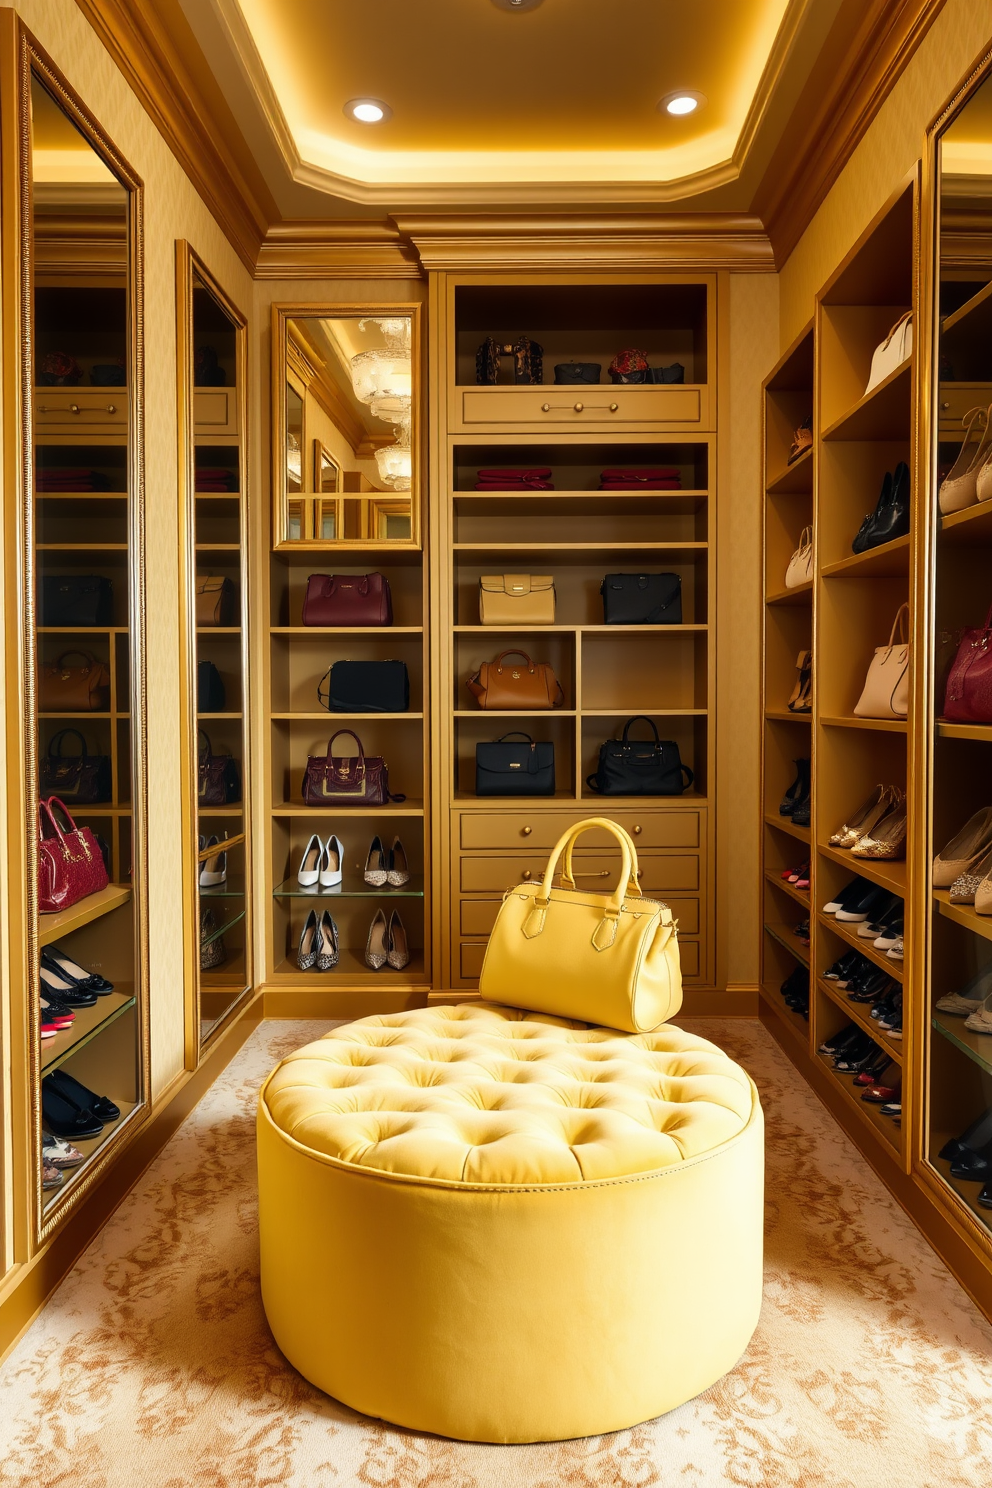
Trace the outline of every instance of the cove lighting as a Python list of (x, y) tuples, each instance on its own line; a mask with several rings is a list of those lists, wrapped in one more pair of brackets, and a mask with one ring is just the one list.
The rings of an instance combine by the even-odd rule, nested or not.
[(689, 90), (681, 90), (667, 95), (660, 100), (658, 107), (669, 114), (677, 117), (686, 116), (695, 112), (706, 102), (705, 96), (698, 92)]
[(381, 122), (388, 119), (391, 115), (391, 109), (384, 103), (379, 100), (368, 98), (355, 98), (345, 104), (343, 112), (349, 117), (359, 122), (370, 124)]

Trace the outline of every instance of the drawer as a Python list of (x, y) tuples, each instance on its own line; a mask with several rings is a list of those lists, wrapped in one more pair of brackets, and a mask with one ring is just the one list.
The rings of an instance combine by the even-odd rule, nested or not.
[(700, 973), (700, 942), (691, 940), (683, 940), (680, 934), (679, 943), (681, 970), (683, 978), (699, 977)]
[(128, 389), (124, 387), (90, 388), (40, 387), (35, 389), (34, 410), (35, 427), (40, 431), (52, 432), (56, 429), (77, 430), (83, 429), (121, 433), (126, 432), (128, 421)]
[(194, 389), (194, 431), (197, 435), (238, 433), (238, 408), (237, 389), (233, 387), (212, 387)]
[[(478, 857), (462, 856), (460, 860), (460, 887), (463, 892), (502, 892), (522, 881), (541, 880), (546, 867), (547, 858), (520, 854), (501, 857)], [(640, 884), (645, 893), (666, 895), (677, 890), (698, 890), (700, 883), (700, 859), (698, 854), (646, 855), (639, 860)], [(619, 854), (583, 854), (575, 864), (577, 885), (590, 888), (612, 889), (618, 877), (620, 863)]]
[[(459, 946), (458, 962), (461, 977), (477, 979), (480, 975), (486, 948), (486, 942), (474, 942), (462, 941)], [(700, 976), (700, 942), (691, 940), (684, 940), (680, 937), (679, 945), (682, 976), (687, 979)]]
[[(700, 840), (700, 816), (697, 810), (679, 810), (611, 811), (605, 801), (600, 811), (582, 810), (571, 812), (510, 811), (504, 812), (465, 812), (461, 815), (460, 846), (469, 849), (551, 849), (569, 826), (590, 816), (599, 814), (608, 816), (632, 835), (637, 849), (698, 847)], [(579, 840), (576, 851), (583, 852), (615, 843), (615, 839), (601, 828), (584, 834)]]
[(462, 391), (462, 424), (473, 428), (483, 424), (518, 428), (567, 427), (623, 428), (633, 425), (676, 425), (703, 426), (708, 412), (708, 387), (704, 385), (681, 385), (615, 386), (611, 384), (585, 388), (553, 386), (476, 388)]
[(939, 428), (941, 435), (960, 440), (963, 436), (962, 421), (969, 410), (977, 406), (986, 407), (992, 399), (992, 383), (984, 382), (940, 383), (937, 400)]
[[(462, 899), (460, 903), (460, 930), (463, 935), (478, 936), (483, 935), (488, 936), (491, 932), (503, 898)], [(695, 898), (670, 898), (666, 900), (679, 924), (680, 933), (693, 934), (699, 932), (699, 901)]]

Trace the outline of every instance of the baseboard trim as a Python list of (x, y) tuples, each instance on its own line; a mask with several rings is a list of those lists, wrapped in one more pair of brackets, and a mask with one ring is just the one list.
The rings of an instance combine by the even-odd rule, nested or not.
[(71, 1214), (62, 1228), (28, 1261), (16, 1267), (6, 1282), (5, 1294), (0, 1302), (0, 1362), (10, 1352), (79, 1258), (139, 1180), (145, 1170), (263, 1019), (263, 1000), (257, 995), (210, 1049), (197, 1069), (173, 1081), (159, 1098), (152, 1115), (115, 1164), (111, 1166), (89, 1196)]

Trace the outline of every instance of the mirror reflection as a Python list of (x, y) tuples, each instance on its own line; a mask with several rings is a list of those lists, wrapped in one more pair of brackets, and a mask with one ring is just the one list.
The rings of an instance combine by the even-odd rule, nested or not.
[(277, 542), (320, 543), (411, 542), (414, 538), (415, 410), (413, 320), (411, 314), (360, 314), (290, 318), (286, 323), (285, 363), (280, 440), (283, 492), (277, 519)]

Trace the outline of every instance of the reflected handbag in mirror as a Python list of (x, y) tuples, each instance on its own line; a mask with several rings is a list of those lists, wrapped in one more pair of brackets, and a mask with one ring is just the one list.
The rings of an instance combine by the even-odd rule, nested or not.
[(208, 660), (200, 660), (197, 667), (197, 712), (202, 713), (215, 713), (225, 711), (226, 691), (219, 670), (213, 662)]
[(226, 627), (235, 624), (237, 588), (229, 578), (218, 576), (198, 576), (196, 580), (195, 597), (195, 615), (197, 627)]
[[(606, 740), (600, 747), (598, 770), (587, 777), (587, 787), (601, 794), (638, 796), (661, 795), (680, 795), (693, 783), (694, 775), (690, 768), (682, 764), (678, 744), (673, 741), (661, 741), (655, 722), (643, 715), (637, 715), (626, 722), (621, 739)], [(654, 736), (648, 740), (634, 740), (629, 737), (631, 727), (638, 722), (645, 722)]]
[(241, 784), (237, 764), (231, 754), (214, 755), (209, 735), (200, 729), (197, 740), (204, 741), (200, 744), (198, 756), (198, 801), (200, 806), (215, 806), (235, 803), (241, 801)]
[[(54, 662), (39, 669), (38, 676), (38, 708), (41, 713), (71, 713), (105, 711), (109, 708), (111, 677), (107, 665), (86, 650), (71, 650), (62, 653)], [(68, 665), (72, 658), (82, 658), (83, 665)]]
[(389, 626), (393, 620), (390, 586), (383, 574), (375, 572), (363, 575), (331, 575), (313, 574), (308, 577), (301, 622), (306, 626), (334, 627), (341, 626)]
[(405, 662), (398, 660), (368, 661), (341, 660), (333, 663), (318, 685), (318, 698), (321, 704), (330, 711), (353, 713), (395, 713), (408, 711), (410, 694), (408, 670)]
[[(79, 805), (106, 802), (112, 800), (112, 774), (110, 757), (99, 754), (89, 754), (85, 737), (76, 729), (67, 728), (57, 732), (50, 741), (47, 754), (41, 757), (39, 769), (39, 790), (42, 797), (54, 795)], [(63, 745), (66, 739), (75, 739), (79, 746), (78, 753), (63, 754)]]
[(950, 721), (981, 724), (992, 723), (992, 608), (990, 608), (983, 626), (965, 628), (961, 633), (961, 637), (948, 674), (944, 696), (943, 717)]
[(108, 886), (109, 879), (100, 847), (88, 826), (78, 827), (62, 801), (54, 795), (39, 802), (38, 829), (38, 909), (40, 913), (56, 913), (69, 907)]
[(93, 627), (113, 624), (113, 589), (110, 579), (99, 575), (42, 575), (38, 587), (38, 624), (47, 627)]
[(550, 741), (534, 741), (530, 735), (519, 731), (513, 731), (496, 740), (479, 742), (476, 747), (476, 796), (550, 796), (555, 794), (555, 758), (554, 743)]

